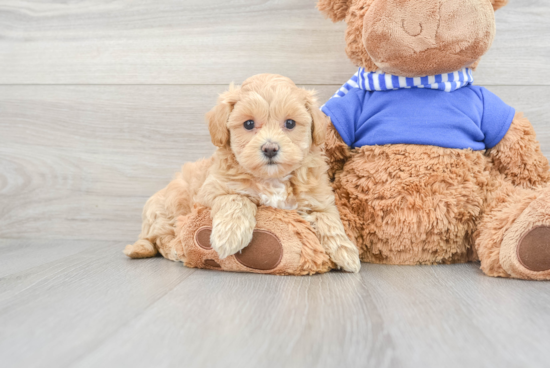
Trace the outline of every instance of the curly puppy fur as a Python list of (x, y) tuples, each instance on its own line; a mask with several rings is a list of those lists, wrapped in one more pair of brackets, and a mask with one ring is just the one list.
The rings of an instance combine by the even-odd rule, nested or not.
[[(518, 259), (518, 244), (525, 234), (540, 226), (550, 227), (550, 165), (541, 150), (531, 123), (518, 112), (505, 137), (497, 146), (486, 151), (457, 150), (430, 146), (408, 145), (367, 146), (355, 149), (348, 148), (332, 124), (327, 129), (326, 150), (330, 166), (329, 173), (336, 195), (336, 201), (349, 237), (358, 245), (362, 261), (377, 263), (404, 264), (429, 264), (462, 262), (480, 260), (482, 271), (491, 276), (543, 280), (550, 280), (550, 270), (537, 272), (526, 269)], [(334, 21), (345, 20), (347, 24), (346, 39), (348, 56), (358, 66), (370, 71), (378, 71), (411, 77), (453, 72), (464, 67), (475, 68), (481, 57), (490, 47), (494, 34), (494, 11), (507, 4), (506, 0), (320, 0), (317, 7)], [(422, 37), (417, 37), (417, 31), (422, 31)]]
[[(237, 253), (249, 244), (256, 224), (257, 207), (263, 205), (286, 210), (296, 210), (315, 230), (322, 246), (337, 267), (352, 272), (358, 272), (360, 268), (357, 248), (347, 237), (336, 207), (327, 172), (328, 168), (323, 154), (326, 129), (328, 119), (319, 109), (313, 93), (299, 88), (289, 79), (281, 76), (264, 74), (247, 79), (240, 88), (233, 88), (221, 95), (216, 106), (206, 115), (212, 142), (218, 148), (210, 159), (184, 165), (182, 170), (167, 187), (156, 194), (148, 201), (144, 209), (142, 233), (136, 243), (127, 247), (125, 253), (131, 258), (151, 257), (159, 251), (164, 257), (175, 260), (178, 256), (169, 243), (175, 238), (176, 218), (190, 213), (195, 203), (211, 209), (213, 228), (210, 243), (221, 259)], [(288, 128), (285, 122), (290, 119), (296, 122), (295, 127)], [(254, 121), (253, 129), (245, 128), (246, 121)], [(277, 154), (270, 158), (266, 155), (268, 148)]]

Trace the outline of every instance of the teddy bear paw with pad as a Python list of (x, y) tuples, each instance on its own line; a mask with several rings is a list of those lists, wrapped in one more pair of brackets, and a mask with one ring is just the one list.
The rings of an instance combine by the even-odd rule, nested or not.
[(334, 266), (327, 254), (322, 247), (314, 231), (308, 222), (301, 218), (297, 211), (280, 210), (269, 207), (259, 207), (257, 214), (257, 222), (251, 242), (239, 252), (222, 259), (211, 245), (212, 223), (210, 208), (197, 206), (191, 214), (179, 217), (176, 229), (176, 237), (169, 247), (176, 249), (179, 258), (187, 267), (237, 272), (246, 272), (283, 275), (304, 275), (329, 272)]

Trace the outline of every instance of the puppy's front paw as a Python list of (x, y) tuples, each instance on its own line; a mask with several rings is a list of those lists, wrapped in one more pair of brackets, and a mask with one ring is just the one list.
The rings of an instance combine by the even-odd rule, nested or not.
[(218, 254), (221, 260), (240, 251), (248, 245), (252, 239), (254, 227), (255, 224), (240, 224), (235, 221), (228, 222), (214, 222), (210, 240), (213, 248)]
[[(360, 272), (361, 264), (357, 247), (350, 241), (346, 238), (347, 239), (339, 239), (338, 244), (336, 251), (329, 255), (332, 261), (341, 269), (348, 272), (356, 273)], [(336, 239), (333, 241), (337, 241)]]

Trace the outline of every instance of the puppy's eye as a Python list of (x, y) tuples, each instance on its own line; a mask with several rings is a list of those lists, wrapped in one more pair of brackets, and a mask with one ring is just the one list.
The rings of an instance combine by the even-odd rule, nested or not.
[(254, 129), (255, 125), (255, 122), (253, 120), (249, 120), (245, 122), (244, 123), (244, 128), (248, 130), (250, 130)]
[(288, 119), (287, 121), (286, 119), (285, 125), (286, 129), (292, 130), (296, 125), (296, 122), (294, 120), (290, 119)]

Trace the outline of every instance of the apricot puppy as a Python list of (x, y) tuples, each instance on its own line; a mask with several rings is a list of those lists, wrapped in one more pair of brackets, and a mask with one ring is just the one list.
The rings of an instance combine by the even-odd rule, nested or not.
[(222, 259), (240, 251), (250, 243), (256, 223), (257, 207), (261, 205), (282, 209), (296, 210), (303, 218), (310, 222), (327, 254), (338, 267), (348, 272), (359, 272), (360, 264), (357, 248), (347, 237), (337, 209), (327, 173), (328, 168), (323, 154), (326, 129), (328, 121), (325, 115), (320, 111), (313, 93), (297, 87), (290, 79), (276, 75), (263, 74), (248, 78), (240, 88), (231, 88), (219, 97), (218, 104), (206, 115), (212, 142), (218, 147), (212, 158), (192, 163), (187, 163), (168, 186), (150, 198), (144, 208), (141, 238), (134, 244), (126, 247), (125, 254), (133, 258), (153, 257), (159, 250), (164, 257), (176, 260), (176, 254), (170, 254), (168, 244), (175, 239), (175, 224), (178, 216), (189, 214), (196, 203), (212, 209), (212, 225), (211, 244)]

